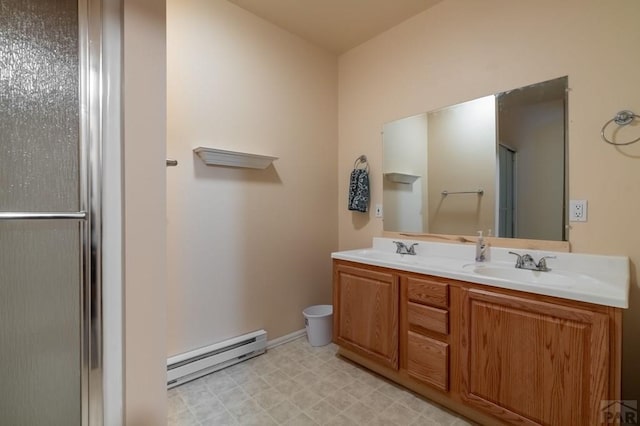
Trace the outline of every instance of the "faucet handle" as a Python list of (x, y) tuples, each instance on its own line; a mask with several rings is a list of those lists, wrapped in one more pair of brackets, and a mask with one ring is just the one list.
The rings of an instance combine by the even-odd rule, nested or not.
[(507, 253), (517, 256), (516, 264), (515, 267), (517, 268), (521, 268), (523, 264), (523, 260), (521, 255), (515, 252), (510, 251)]
[(539, 261), (537, 265), (537, 270), (546, 272), (552, 270), (546, 266), (546, 259), (554, 259), (557, 257), (555, 256), (552, 255), (548, 256), (543, 256)]
[(404, 254), (408, 253), (408, 249), (405, 244), (404, 242), (398, 241), (394, 241), (392, 242), (396, 244), (396, 253), (399, 254)]
[(517, 258), (515, 268), (524, 269), (531, 269), (535, 268), (536, 264), (534, 260), (531, 255), (527, 254), (520, 255), (520, 254), (513, 252), (510, 251), (507, 253), (517, 256)]
[(409, 246), (407, 246), (404, 242), (398, 241), (393, 241), (393, 243), (395, 243), (397, 248), (396, 251), (397, 254), (406, 254), (415, 255), (415, 246), (419, 244), (418, 243), (414, 243)]

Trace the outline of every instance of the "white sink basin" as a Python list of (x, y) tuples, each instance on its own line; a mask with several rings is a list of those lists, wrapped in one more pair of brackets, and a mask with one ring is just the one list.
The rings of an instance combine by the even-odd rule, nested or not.
[(436, 267), (440, 269), (445, 269), (458, 270), (460, 266), (460, 261), (456, 259), (445, 258), (432, 256), (428, 257), (404, 254), (390, 253), (372, 249), (364, 249), (362, 250), (356, 250), (349, 252), (352, 257), (365, 261), (376, 261), (381, 263), (385, 266), (403, 265), (419, 267)]
[(527, 283), (537, 285), (570, 288), (574, 287), (579, 284), (582, 286), (589, 283), (598, 284), (602, 284), (600, 281), (592, 277), (582, 274), (566, 271), (555, 271), (553, 270), (545, 272), (522, 269), (516, 269), (513, 265), (493, 264), (479, 264), (474, 263), (464, 265), (463, 269), (469, 272), (483, 276), (509, 281)]
[(369, 259), (381, 261), (395, 262), (408, 263), (418, 263), (423, 260), (415, 256), (409, 255), (404, 255), (393, 253), (383, 252), (376, 250), (366, 249), (358, 250), (353, 252), (354, 256), (363, 258), (364, 259)]

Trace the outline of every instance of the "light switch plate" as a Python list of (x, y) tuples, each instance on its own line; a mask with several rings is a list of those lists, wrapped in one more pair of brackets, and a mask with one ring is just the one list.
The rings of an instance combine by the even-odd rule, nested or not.
[(375, 207), (375, 217), (378, 218), (382, 218), (383, 216), (383, 211), (382, 204), (376, 204)]
[(570, 211), (569, 220), (572, 222), (587, 222), (587, 200), (570, 200)]

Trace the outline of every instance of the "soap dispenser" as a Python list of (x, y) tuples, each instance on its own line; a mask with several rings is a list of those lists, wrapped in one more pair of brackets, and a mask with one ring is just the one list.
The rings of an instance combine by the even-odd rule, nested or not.
[(478, 237), (476, 242), (476, 246), (475, 261), (478, 262), (482, 262), (486, 261), (486, 252), (487, 248), (483, 235), (483, 231), (478, 231), (479, 236)]

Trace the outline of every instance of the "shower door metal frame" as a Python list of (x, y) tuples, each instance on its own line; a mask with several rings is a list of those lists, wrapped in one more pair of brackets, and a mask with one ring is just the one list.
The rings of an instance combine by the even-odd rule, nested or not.
[(79, 212), (0, 212), (0, 221), (31, 221), (35, 220), (58, 221), (77, 221), (80, 228), (80, 301), (81, 306), (80, 331), (81, 391), (81, 425), (101, 426), (103, 422), (103, 397), (102, 392), (103, 370), (102, 334), (101, 259), (101, 245), (102, 125), (102, 0), (78, 0), (79, 108)]
[(102, 109), (103, 105), (102, 90), (102, 0), (78, 0), (79, 36), (80, 151), (81, 155), (80, 180), (80, 209), (87, 213), (82, 232), (83, 280), (82, 310), (83, 314), (81, 329), (82, 365), (82, 425), (101, 426), (103, 422), (103, 356), (102, 307), (102, 136)]

